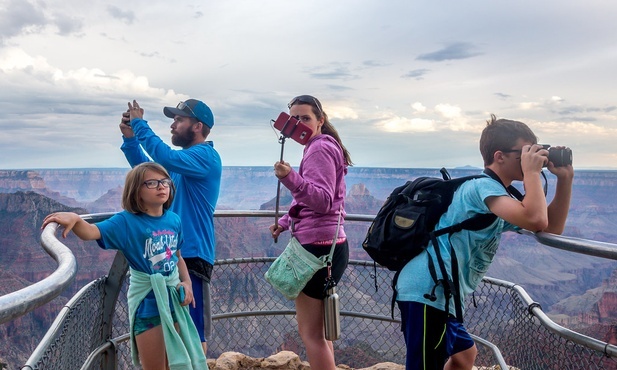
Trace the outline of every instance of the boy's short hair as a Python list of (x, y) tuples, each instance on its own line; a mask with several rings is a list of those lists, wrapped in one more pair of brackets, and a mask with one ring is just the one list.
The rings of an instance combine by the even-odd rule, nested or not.
[[(143, 185), (145, 173), (148, 170), (155, 172), (167, 178), (170, 178), (169, 174), (163, 166), (154, 162), (145, 162), (136, 166), (127, 173), (122, 196), (122, 208), (131, 213), (136, 214), (145, 213), (145, 208), (139, 195), (139, 191)], [(175, 186), (172, 181), (170, 185), (170, 191), (168, 200), (163, 205), (163, 209), (165, 210), (169, 209), (174, 197), (175, 191)]]
[(484, 163), (484, 167), (493, 163), (494, 153), (500, 150), (508, 150), (515, 146), (517, 141), (520, 139), (536, 144), (537, 142), (537, 137), (529, 127), (522, 122), (504, 119), (497, 119), (495, 115), (491, 113), (491, 119), (487, 121), (487, 126), (483, 129), (480, 140), (480, 150)]

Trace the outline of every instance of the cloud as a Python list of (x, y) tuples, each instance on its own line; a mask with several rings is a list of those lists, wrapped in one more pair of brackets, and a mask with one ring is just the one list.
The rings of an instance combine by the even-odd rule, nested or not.
[(414, 102), (411, 106), (414, 111), (421, 113), (426, 112), (427, 108), (420, 102)]
[[(467, 116), (460, 107), (452, 104), (442, 103), (435, 105), (433, 109), (429, 109), (420, 102), (414, 102), (411, 106), (416, 117), (410, 118), (398, 115), (391, 112), (383, 113), (381, 119), (380, 117), (374, 125), (385, 132), (396, 133), (426, 133), (439, 132), (439, 135), (454, 133), (459, 136), (461, 132), (468, 133), (473, 136), (479, 135), (486, 122), (473, 117)], [(443, 140), (443, 136), (441, 138), (434, 140)]]
[(353, 90), (351, 87), (342, 85), (336, 85), (330, 84), (326, 86), (328, 87), (327, 88), (334, 91), (348, 91)]
[(423, 79), (424, 75), (428, 73), (431, 70), (427, 69), (417, 69), (410, 71), (403, 75), (402, 78), (413, 78), (417, 80), (419, 80)]
[(538, 108), (542, 106), (540, 103), (536, 102), (522, 102), (518, 104), (519, 109), (524, 110), (532, 110)]
[(449, 104), (439, 104), (435, 106), (435, 111), (440, 114), (444, 117), (450, 119), (454, 119), (459, 118), (461, 117), (461, 113), (462, 111), (460, 107), (451, 105)]
[(0, 43), (3, 44), (6, 40), (24, 33), (37, 33), (49, 23), (40, 7), (36, 7), (28, 1), (20, 0), (7, 0), (0, 7)]
[(504, 99), (508, 99), (512, 96), (504, 93), (495, 93), (492, 95), (494, 95), (500, 98), (506, 100)]
[(418, 118), (411, 118), (413, 119), (397, 116), (391, 116), (383, 119), (376, 125), (380, 127), (386, 132), (395, 133), (426, 132), (433, 132), (437, 130), (434, 121), (430, 119)]
[(518, 103), (518, 108), (527, 111), (544, 111), (559, 115), (561, 120), (576, 121), (583, 121), (588, 122), (595, 121), (599, 119), (605, 119), (611, 117), (601, 117), (601, 115), (597, 115), (597, 113), (606, 113), (608, 114), (617, 109), (617, 107), (613, 105), (602, 107), (592, 106), (588, 106), (581, 104), (571, 104), (565, 105), (566, 101), (565, 99), (558, 96), (550, 96), (552, 97), (537, 100), (539, 101), (530, 101)]
[(480, 55), (484, 54), (480, 52), (474, 52), (475, 47), (473, 44), (464, 42), (459, 42), (450, 44), (439, 50), (432, 52), (420, 55), (415, 59), (420, 60), (434, 62), (462, 59), (466, 59)]
[(533, 127), (534, 132), (539, 136), (542, 134), (547, 134), (551, 136), (583, 137), (587, 136), (592, 137), (604, 136), (605, 137), (613, 137), (617, 136), (617, 128), (608, 127), (593, 123), (578, 121), (569, 122), (565, 123), (560, 121), (542, 121), (540, 122), (530, 123)]
[[(185, 95), (177, 94), (172, 90), (152, 87), (147, 77), (137, 75), (127, 70), (121, 70), (109, 73), (97, 68), (82, 68), (62, 70), (49, 64), (45, 58), (38, 56), (34, 57), (17, 48), (0, 48), (0, 85), (4, 86), (0, 94), (0, 100), (20, 104), (19, 99), (15, 99), (15, 91), (28, 99), (28, 115), (51, 114), (55, 116), (83, 114), (84, 115), (117, 114), (117, 109), (124, 109), (128, 97), (134, 97), (150, 106), (161, 106), (170, 100), (177, 101), (185, 99)], [(82, 125), (71, 118), (65, 120), (78, 126)], [(21, 107), (15, 107), (8, 111), (23, 111)]]
[(0, 6), (0, 43), (4, 44), (11, 38), (23, 35), (34, 34), (43, 34), (46, 28), (53, 27), (57, 29), (56, 33), (63, 36), (78, 34), (83, 30), (84, 24), (82, 19), (78, 16), (71, 16), (64, 12), (57, 12), (49, 13), (43, 2), (34, 4), (28, 1), (18, 0), (8, 0), (4, 6)]
[(327, 113), (329, 117), (334, 119), (341, 120), (357, 120), (359, 117), (359, 113), (352, 108), (348, 106), (342, 105), (329, 105), (328, 108)]
[(69, 17), (63, 14), (55, 14), (53, 21), (55, 25), (58, 29), (58, 34), (64, 36), (72, 34), (76, 34), (82, 31), (83, 27), (83, 23), (79, 18)]
[(132, 10), (125, 11), (116, 6), (110, 5), (107, 6), (107, 11), (112, 17), (122, 21), (127, 24), (132, 24), (135, 20), (135, 14)]
[(357, 75), (352, 73), (349, 67), (349, 63), (339, 63), (335, 62), (328, 65), (320, 66), (315, 67), (306, 69), (310, 77), (317, 79), (333, 79), (346, 81), (351, 80), (357, 79), (360, 77)]
[(367, 60), (361, 63), (365, 67), (383, 67), (389, 65), (389, 64), (382, 62), (374, 60)]
[(606, 113), (613, 112), (611, 111), (617, 110), (617, 106), (611, 106), (603, 108), (600, 110)]

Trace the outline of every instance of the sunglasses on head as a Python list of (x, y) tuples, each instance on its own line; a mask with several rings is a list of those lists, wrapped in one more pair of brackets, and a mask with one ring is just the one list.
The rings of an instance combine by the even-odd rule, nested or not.
[(178, 109), (186, 112), (185, 108), (188, 108), (193, 117), (197, 117), (196, 115), (190, 106), (185, 102), (181, 101), (176, 107)]
[(323, 111), (320, 103), (317, 99), (312, 96), (308, 95), (301, 95), (292, 99), (288, 104), (288, 105), (289, 110), (294, 104), (298, 103), (298, 102), (315, 106), (319, 111), (323, 115)]

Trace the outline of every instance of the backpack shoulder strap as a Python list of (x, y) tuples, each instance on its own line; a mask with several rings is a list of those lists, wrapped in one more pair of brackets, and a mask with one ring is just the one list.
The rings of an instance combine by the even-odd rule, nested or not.
[[(458, 273), (459, 273), (458, 260), (456, 254), (449, 237), (452, 278), (449, 278), (443, 259), (441, 255), (437, 238), (438, 236), (448, 234), (449, 236), (464, 229), (474, 231), (481, 230), (491, 225), (497, 218), (495, 214), (490, 213), (486, 214), (478, 214), (465, 220), (451, 226), (436, 230), (430, 233), (430, 244), (433, 246), (438, 266), (442, 276), (441, 280), (437, 279), (435, 268), (431, 256), (429, 256), (429, 270), (434, 281), (435, 285), (430, 294), (425, 294), (425, 298), (432, 300), (436, 300), (435, 290), (438, 285), (442, 285), (445, 295), (446, 300), (445, 311), (449, 312), (450, 298), (454, 299), (456, 318), (459, 322), (463, 322)], [(509, 194), (517, 199), (522, 200), (522, 195), (517, 189), (511, 186), (506, 187), (498, 176), (491, 169), (485, 169), (486, 174), (500, 183), (506, 190)], [(472, 179), (485, 177), (483, 175), (473, 175), (449, 180), (458, 182), (456, 188), (466, 181)]]
[(507, 188), (497, 174), (489, 168), (485, 168), (483, 172), (489, 176), (493, 179), (499, 182), (506, 190), (510, 196), (520, 201), (522, 201), (524, 197), (524, 195), (517, 189), (514, 186), (510, 185)]

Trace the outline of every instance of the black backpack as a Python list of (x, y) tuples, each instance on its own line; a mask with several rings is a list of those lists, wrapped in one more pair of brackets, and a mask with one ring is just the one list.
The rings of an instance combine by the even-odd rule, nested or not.
[[(362, 247), (376, 263), (396, 272), (392, 284), (394, 290), (397, 278), (403, 267), (432, 243), (435, 247), (436, 255), (443, 279), (437, 279), (432, 259), (429, 259), (429, 269), (435, 283), (432, 292), (424, 297), (436, 301), (435, 290), (438, 285), (443, 285), (448, 304), (450, 295), (458, 296), (458, 267), (453, 248), (452, 251), (452, 281), (446, 271), (437, 243), (436, 237), (446, 234), (450, 234), (463, 230), (481, 230), (492, 224), (498, 218), (493, 214), (480, 214), (456, 224), (439, 230), (434, 229), (441, 216), (446, 212), (452, 201), (454, 193), (461, 184), (469, 180), (484, 177), (484, 175), (473, 175), (452, 179), (446, 169), (441, 169), (442, 178), (430, 177), (420, 177), (394, 189), (374, 219), (368, 230)], [(513, 186), (507, 188), (509, 193), (518, 199), (522, 199), (522, 195)], [(500, 179), (488, 169), (484, 172), (501, 183)], [(457, 319), (462, 320), (461, 310), (456, 299), (457, 307)], [(396, 290), (391, 302), (393, 308), (396, 295)]]

